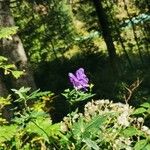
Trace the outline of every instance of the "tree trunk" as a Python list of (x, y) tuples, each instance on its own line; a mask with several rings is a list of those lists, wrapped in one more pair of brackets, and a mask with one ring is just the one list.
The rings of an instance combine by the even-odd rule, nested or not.
[(110, 26), (108, 21), (107, 16), (103, 7), (102, 4), (101, 0), (93, 0), (93, 3), (98, 17), (102, 32), (103, 37), (106, 44), (110, 60), (110, 62), (113, 68), (113, 71), (117, 72), (115, 71), (118, 70), (117, 67), (116, 56), (117, 58), (115, 47), (113, 43), (111, 32)]
[[(1, 40), (0, 51), (0, 55), (7, 57), (10, 62), (11, 63), (15, 64), (18, 70), (24, 70), (25, 72), (25, 74), (20, 78), (16, 80), (14, 79), (15, 78), (11, 79), (11, 83), (13, 88), (20, 88), (21, 86), (28, 87), (32, 87), (32, 89), (34, 89), (36, 88), (34, 80), (32, 73), (29, 69), (29, 67), (27, 61), (27, 57), (24, 50), (23, 45), (20, 39), (17, 35), (13, 35), (12, 38), (13, 39), (3, 39)], [(1, 0), (0, 3), (0, 11), (1, 9), (0, 16), (0, 26), (3, 27), (8, 27), (15, 26), (14, 20), (12, 16), (11, 17), (10, 6), (10, 0)]]
[[(114, 19), (112, 14), (111, 13), (110, 11), (110, 17), (112, 21), (112, 23), (113, 25), (114, 23), (115, 30), (117, 34), (118, 38), (118, 40), (120, 43), (122, 47), (122, 51), (123, 50), (125, 55), (130, 67), (131, 67), (132, 70), (134, 68), (131, 60), (126, 49), (123, 39), (121, 36), (120, 28), (117, 26), (117, 24)], [(108, 2), (109, 1), (105, 0), (105, 2), (107, 5), (107, 7), (113, 10), (115, 10), (113, 8), (113, 4), (114, 2), (112, 2), (110, 8)], [(116, 4), (117, 2), (118, 1), (115, 2)], [(111, 24), (111, 29), (112, 27), (112, 26)]]
[(0, 97), (3, 97), (8, 95), (8, 92), (4, 83), (3, 82), (1, 76), (0, 78)]

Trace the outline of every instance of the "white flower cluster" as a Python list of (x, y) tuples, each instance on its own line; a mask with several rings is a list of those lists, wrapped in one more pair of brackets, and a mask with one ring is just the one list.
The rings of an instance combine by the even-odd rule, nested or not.
[(131, 146), (130, 148), (131, 142), (132, 141), (128, 138), (120, 137), (114, 141), (113, 147), (117, 149), (123, 149), (123, 148), (127, 150), (132, 150)]
[(96, 101), (88, 102), (85, 106), (85, 114), (84, 112), (85, 117), (89, 118), (94, 115), (97, 114), (103, 115), (104, 114), (110, 113), (110, 114), (114, 113), (118, 113), (117, 122), (118, 124), (126, 127), (130, 125), (130, 119), (129, 117), (130, 115), (133, 111), (132, 107), (127, 104), (117, 103), (112, 103), (112, 101), (106, 100), (98, 100)]

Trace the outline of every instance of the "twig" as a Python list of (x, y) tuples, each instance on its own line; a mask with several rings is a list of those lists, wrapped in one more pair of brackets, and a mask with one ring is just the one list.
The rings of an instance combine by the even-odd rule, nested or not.
[(128, 104), (128, 102), (131, 98), (133, 94), (133, 93), (139, 86), (142, 82), (144, 80), (139, 80), (139, 78), (137, 78), (137, 80), (132, 84), (128, 87), (124, 85), (124, 87), (127, 91), (126, 95), (125, 93), (124, 95), (125, 96), (123, 96), (126, 104)]

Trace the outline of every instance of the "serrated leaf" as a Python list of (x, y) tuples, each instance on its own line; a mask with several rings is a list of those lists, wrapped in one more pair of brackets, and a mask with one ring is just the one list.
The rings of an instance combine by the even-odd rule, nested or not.
[(141, 140), (137, 142), (134, 147), (134, 150), (141, 150), (146, 147), (147, 141), (148, 140)]
[(72, 130), (74, 135), (79, 139), (83, 136), (85, 138), (86, 138), (90, 135), (90, 131), (99, 130), (99, 128), (104, 122), (106, 118), (103, 116), (98, 116), (94, 117), (91, 121), (86, 123), (87, 122), (84, 122), (83, 118), (80, 118), (77, 123), (76, 121), (73, 125)]
[(14, 92), (16, 92), (14, 93), (20, 95), (20, 93), (23, 94), (21, 93), (26, 93), (30, 91), (31, 88), (28, 88), (22, 87), (18, 90), (14, 89), (10, 89)]
[(47, 96), (45, 95), (51, 94), (51, 95), (53, 94), (49, 91), (47, 91), (43, 92), (39, 90), (41, 89), (39, 89), (33, 92), (28, 96), (29, 98), (27, 99), (34, 99), (38, 97)]

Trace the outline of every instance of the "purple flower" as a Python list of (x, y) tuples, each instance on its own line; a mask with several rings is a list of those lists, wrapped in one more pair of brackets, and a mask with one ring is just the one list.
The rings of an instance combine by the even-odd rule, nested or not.
[(89, 80), (86, 75), (85, 76), (84, 69), (83, 68), (80, 68), (76, 71), (75, 75), (72, 73), (67, 74), (69, 75), (69, 77), (70, 81), (73, 85), (75, 89), (82, 89), (87, 90), (87, 87), (89, 87), (89, 83), (88, 85)]

